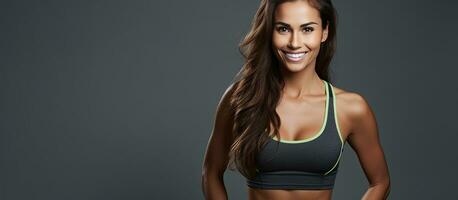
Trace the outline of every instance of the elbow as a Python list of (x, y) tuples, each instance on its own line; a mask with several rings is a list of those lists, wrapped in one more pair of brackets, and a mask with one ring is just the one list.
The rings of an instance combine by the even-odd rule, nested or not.
[(380, 181), (375, 182), (371, 184), (370, 183), (370, 187), (384, 188), (385, 189), (388, 191), (390, 188), (391, 182), (389, 178), (389, 177), (385, 179)]
[(390, 178), (388, 177), (386, 177), (380, 184), (384, 186), (387, 190), (388, 191), (389, 191), (391, 184)]
[(207, 172), (203, 171), (202, 170), (201, 181), (201, 190), (205, 198), (207, 199), (209, 191), (208, 191), (210, 186), (209, 181), (209, 177)]
[(203, 186), (209, 182), (211, 182), (215, 180), (222, 180), (223, 178), (223, 174), (213, 172), (209, 171), (203, 170), (201, 176), (201, 181)]
[(213, 172), (215, 171), (207, 170), (203, 169), (201, 175), (201, 186), (204, 193), (205, 193), (207, 189), (216, 183), (223, 180), (223, 175), (219, 173)]
[(370, 187), (380, 187), (384, 188), (389, 189), (391, 184), (390, 177), (387, 173), (386, 175), (379, 177), (376, 179), (371, 180), (369, 183), (370, 183)]
[(388, 195), (390, 190), (390, 186), (391, 184), (389, 179), (386, 181), (382, 182), (377, 185), (382, 188), (383, 188), (384, 192), (385, 190), (386, 195)]
[(391, 183), (389, 177), (386, 182), (384, 184), (386, 191), (386, 196), (388, 196), (391, 188)]
[(388, 179), (380, 184), (382, 189), (384, 192), (384, 198), (387, 199), (389, 195), (391, 186), (391, 183), (389, 177)]
[(202, 170), (201, 179), (201, 184), (202, 190), (205, 194), (206, 190), (205, 189), (208, 185), (209, 176), (207, 171), (206, 170)]
[(386, 200), (389, 195), (391, 187), (391, 182), (389, 178), (386, 178), (386, 179), (379, 181), (375, 183), (371, 184), (370, 188), (374, 188), (372, 189), (379, 191), (378, 193), (382, 194), (382, 197), (383, 195)]
[(201, 172), (202, 180), (209, 178), (223, 178), (225, 170), (218, 170), (213, 167), (212, 168), (205, 166), (204, 165)]
[(201, 181), (201, 188), (205, 199), (211, 200), (215, 199), (222, 200), (228, 200), (227, 195), (223, 180), (218, 174), (213, 172), (204, 171), (202, 172)]
[(202, 186), (206, 186), (204, 185), (207, 184), (209, 179), (211, 178), (211, 174), (206, 171), (203, 170), (201, 176), (201, 180)]
[(380, 188), (389, 189), (391, 184), (390, 177), (387, 173), (386, 175), (375, 177), (377, 178), (368, 179), (369, 181), (369, 187), (372, 188)]

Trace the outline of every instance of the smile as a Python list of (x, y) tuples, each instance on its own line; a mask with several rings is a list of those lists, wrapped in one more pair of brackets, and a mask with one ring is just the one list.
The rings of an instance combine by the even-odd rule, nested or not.
[(290, 53), (285, 51), (282, 51), (286, 56), (287, 59), (291, 61), (296, 62), (302, 60), (305, 56), (307, 52), (294, 53)]

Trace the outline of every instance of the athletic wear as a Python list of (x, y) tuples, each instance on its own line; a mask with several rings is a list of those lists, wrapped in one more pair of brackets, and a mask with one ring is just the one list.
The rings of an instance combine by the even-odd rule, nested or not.
[(338, 169), (340, 159), (343, 152), (345, 143), (342, 139), (338, 124), (335, 103), (335, 95), (331, 84), (323, 80), (325, 86), (326, 96), (326, 108), (324, 120), (320, 131), (309, 138), (301, 140), (283, 140), (279, 141), (274, 135), (257, 156), (257, 174), (255, 178), (251, 180), (247, 179), (247, 185), (252, 188), (269, 189), (300, 189), (304, 190), (323, 189), (329, 189), (333, 188)]

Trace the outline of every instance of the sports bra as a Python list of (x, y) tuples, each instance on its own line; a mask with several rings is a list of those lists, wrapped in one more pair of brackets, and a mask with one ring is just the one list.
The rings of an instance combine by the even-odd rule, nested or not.
[(343, 152), (346, 141), (343, 141), (338, 124), (335, 103), (336, 101), (334, 91), (331, 84), (323, 80), (325, 86), (326, 96), (325, 116), (320, 131), (311, 137), (301, 140), (278, 140), (276, 136), (272, 136), (256, 157), (257, 173), (253, 179), (246, 180), (248, 186), (252, 188), (265, 189), (288, 189), (311, 190), (329, 189), (333, 188), (336, 177), (338, 171), (339, 161)]

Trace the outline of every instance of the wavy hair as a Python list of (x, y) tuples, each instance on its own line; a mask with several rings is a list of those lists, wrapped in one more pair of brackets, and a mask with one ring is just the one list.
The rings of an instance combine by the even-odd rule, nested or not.
[[(257, 171), (256, 162), (256, 155), (270, 138), (269, 133), (274, 133), (279, 139), (280, 118), (276, 110), (284, 83), (280, 70), (279, 62), (275, 56), (272, 47), (272, 41), (274, 13), (276, 8), (280, 3), (298, 0), (261, 0), (260, 5), (251, 23), (251, 28), (249, 32), (239, 44), (239, 50), (243, 57), (245, 62), (242, 68), (237, 74), (233, 85), (230, 103), (234, 113), (234, 123), (232, 129), (234, 136), (234, 140), (230, 148), (229, 157), (228, 169), (233, 170), (237, 169), (244, 176), (248, 178), (254, 177)], [(320, 78), (330, 82), (328, 71), (329, 66), (336, 49), (336, 37), (337, 15), (331, 0), (307, 0), (310, 5), (319, 11), (323, 30), (328, 23), (328, 36), (325, 42), (323, 42), (317, 57), (315, 70)]]

